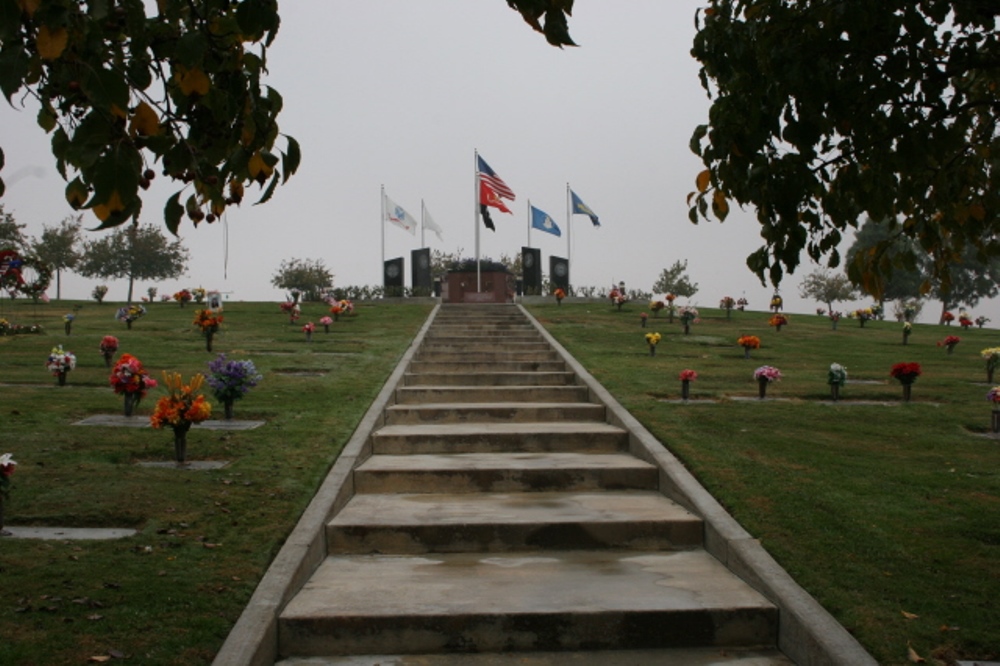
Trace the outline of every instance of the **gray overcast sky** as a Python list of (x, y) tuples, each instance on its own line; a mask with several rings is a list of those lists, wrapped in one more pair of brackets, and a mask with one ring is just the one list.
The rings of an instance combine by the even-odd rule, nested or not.
[[(690, 277), (701, 287), (691, 302), (714, 308), (722, 296), (747, 297), (754, 309), (765, 307), (771, 293), (745, 267), (745, 257), (761, 244), (752, 212), (734, 210), (726, 223), (689, 223), (685, 199), (701, 166), (687, 146), (694, 127), (706, 121), (709, 102), (697, 79), (698, 64), (690, 57), (695, 12), (704, 0), (579, 0), (569, 26), (579, 48), (553, 49), (501, 0), (322, 0), (300, 1), (281, 4), (281, 28), (269, 55), (269, 83), (285, 97), (280, 128), (300, 140), (304, 154), (300, 170), (266, 205), (252, 207), (260, 192), (251, 188), (241, 208), (228, 213), (228, 254), (223, 224), (183, 225), (181, 235), (192, 256), (188, 277), (160, 285), (161, 294), (192, 286), (221, 289), (237, 300), (280, 300), (284, 294), (269, 283), (282, 258), (322, 258), (340, 285), (381, 283), (380, 188), (419, 219), (422, 199), (444, 233), (444, 241), (427, 232), (427, 246), (472, 257), (475, 250), (474, 150), (478, 152), (518, 195), (510, 215), (493, 211), (497, 232), (481, 229), (481, 256), (515, 255), (527, 241), (527, 201), (549, 213), (563, 229), (562, 239), (533, 230), (530, 243), (547, 256), (567, 254), (565, 183), (601, 217), (602, 227), (594, 228), (585, 216), (572, 216), (571, 272), (574, 285), (604, 286), (623, 279), (630, 287), (649, 289), (663, 268), (687, 258)], [(35, 108), (19, 113), (4, 105), (1, 112), (8, 192), (0, 201), (33, 236), (70, 214), (45, 136), (34, 123)], [(162, 225), (162, 203), (175, 190), (159, 177), (146, 200), (141, 222)], [(390, 225), (385, 229), (385, 257), (406, 257), (420, 240)], [(800, 278), (816, 267), (806, 262), (781, 288), (791, 311), (812, 312), (816, 306), (797, 297)], [(64, 297), (86, 298), (95, 283), (72, 274), (64, 277)], [(992, 304), (976, 310), (1000, 322), (1000, 310)], [(114, 283), (109, 298), (124, 300), (125, 283)], [(84, 226), (96, 226), (96, 218), (86, 212)]]

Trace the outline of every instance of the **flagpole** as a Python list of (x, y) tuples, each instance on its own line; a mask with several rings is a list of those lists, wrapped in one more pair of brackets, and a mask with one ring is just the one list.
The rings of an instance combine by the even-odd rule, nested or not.
[(421, 201), (421, 229), (420, 248), (425, 247), (425, 237), (424, 233), (425, 229), (424, 223), (425, 211), (425, 206), (423, 198)]
[(474, 216), (475, 238), (475, 254), (477, 285), (477, 294), (480, 290), (481, 286), (480, 255), (480, 230), (481, 222), (479, 218), (480, 214), (479, 189), (478, 150), (474, 148), (474, 171), (475, 175), (474, 182)]
[(566, 188), (566, 217), (567, 239), (567, 283), (572, 293), (572, 283), (570, 280), (570, 273), (572, 269), (571, 248), (571, 212), (570, 189), (569, 183), (567, 181)]
[(531, 243), (530, 239), (532, 223), (531, 214), (531, 209), (530, 198), (527, 201), (527, 246), (531, 248)]
[[(380, 206), (381, 214), (381, 258), (383, 265), (382, 270), (384, 274), (385, 267), (385, 221), (385, 206), (384, 183), (381, 186)], [(384, 281), (384, 275), (383, 276), (383, 283)]]

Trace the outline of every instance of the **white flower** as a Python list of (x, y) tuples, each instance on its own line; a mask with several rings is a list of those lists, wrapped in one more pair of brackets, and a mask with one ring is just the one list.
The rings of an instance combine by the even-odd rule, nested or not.
[(18, 463), (12, 459), (12, 453), (6, 453), (0, 456), (0, 467), (4, 467), (9, 465), (16, 466)]

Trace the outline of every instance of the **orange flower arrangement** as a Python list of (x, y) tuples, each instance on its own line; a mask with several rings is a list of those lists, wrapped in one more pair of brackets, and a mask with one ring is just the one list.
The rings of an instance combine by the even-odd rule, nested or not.
[(200, 373), (193, 376), (189, 384), (185, 385), (180, 373), (173, 373), (163, 372), (164, 382), (169, 391), (169, 395), (161, 397), (157, 402), (155, 409), (150, 421), (153, 428), (161, 428), (166, 425), (178, 429), (187, 430), (191, 424), (207, 420), (211, 414), (211, 404), (206, 401), (203, 395), (198, 393), (204, 381), (204, 376)]
[(193, 324), (199, 326), (203, 333), (213, 332), (217, 331), (219, 326), (223, 320), (223, 315), (207, 309), (199, 309), (195, 313)]
[(756, 349), (760, 347), (760, 339), (756, 336), (749, 335), (745, 335), (740, 337), (737, 341), (738, 345), (747, 349)]

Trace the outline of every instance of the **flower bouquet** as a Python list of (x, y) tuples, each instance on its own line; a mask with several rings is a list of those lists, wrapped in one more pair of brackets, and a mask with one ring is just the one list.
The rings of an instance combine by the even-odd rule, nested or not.
[(971, 318), (968, 313), (963, 311), (959, 316), (959, 324), (964, 331), (972, 327), (974, 322)]
[(195, 312), (193, 324), (199, 327), (206, 340), (206, 350), (211, 352), (214, 335), (219, 329), (220, 324), (223, 320), (223, 315), (219, 312), (206, 309), (200, 309)]
[(233, 404), (235, 400), (241, 399), (262, 380), (262, 376), (258, 372), (251, 360), (227, 360), (224, 354), (219, 354), (217, 358), (208, 364), (210, 374), (207, 379), (207, 383), (213, 390), (214, 396), (223, 404), (225, 417), (228, 420), (233, 418)]
[(668, 320), (671, 324), (673, 322), (673, 318), (676, 311), (674, 304), (675, 298), (676, 300), (676, 295), (672, 293), (667, 293), (664, 297), (667, 302)]
[(108, 291), (108, 287), (105, 285), (99, 285), (94, 287), (92, 291), (91, 296), (98, 304), (102, 303), (104, 298)]
[(909, 321), (905, 321), (903, 325), (903, 344), (906, 345), (908, 344), (908, 340), (912, 332), (912, 325)]
[(911, 395), (912, 385), (922, 373), (921, 367), (919, 363), (911, 362), (893, 364), (889, 374), (903, 385), (904, 401), (909, 402)]
[(981, 350), (981, 355), (986, 364), (987, 378), (987, 383), (993, 383), (993, 378), (995, 370), (1000, 366), (1000, 347), (994, 347)]
[(132, 323), (146, 314), (146, 308), (139, 304), (132, 304), (128, 306), (120, 308), (116, 314), (116, 319), (125, 323), (126, 323), (128, 329), (131, 329)]
[(659, 316), (659, 312), (666, 306), (662, 300), (651, 300), (649, 304), (649, 308), (653, 311), (655, 317)]
[(112, 369), (109, 381), (115, 393), (123, 395), (124, 399), (124, 410), (125, 416), (132, 416), (134, 408), (147, 393), (149, 389), (157, 386), (156, 380), (150, 377), (138, 358), (126, 353), (121, 356)]
[(993, 407), (991, 418), (991, 429), (993, 433), (1000, 433), (1000, 386), (993, 386), (987, 393), (986, 397), (987, 401), (991, 402)]
[(783, 326), (788, 324), (788, 320), (786, 316), (780, 313), (776, 313), (771, 317), (769, 321), (769, 325), (775, 327), (776, 331), (780, 331)]
[(958, 336), (950, 335), (945, 338), (937, 343), (939, 347), (943, 346), (947, 348), (947, 352), (949, 355), (952, 354), (954, 347), (960, 342), (960, 338)]
[(725, 309), (727, 316), (728, 320), (731, 316), (731, 312), (736, 305), (736, 301), (732, 297), (726, 296), (721, 299), (719, 305), (720, 309)]
[(566, 295), (565, 291), (561, 288), (556, 288), (553, 293), (557, 301), (557, 305), (561, 305), (562, 300), (564, 299)]
[(689, 397), (690, 382), (696, 380), (698, 375), (696, 371), (689, 369), (685, 369), (680, 372), (679, 379), (681, 382), (681, 387), (682, 399), (686, 401)]
[(772, 311), (777, 312), (783, 308), (783, 300), (781, 296), (776, 293), (772, 298), (769, 306)]
[(839, 390), (846, 384), (847, 376), (847, 372), (845, 367), (837, 363), (832, 363), (829, 368), (828, 375), (828, 384), (830, 385), (832, 398), (835, 401), (839, 400)]
[(203, 303), (206, 297), (206, 289), (199, 287), (192, 290), (191, 291), (192, 296), (197, 304)]
[(842, 316), (842, 313), (838, 311), (833, 311), (831, 310), (828, 315), (831, 322), (831, 326), (832, 330), (836, 330), (838, 323)]
[(642, 328), (645, 328), (647, 324), (648, 316), (649, 315), (645, 312), (641, 312), (643, 313), (640, 313), (640, 324)]
[(312, 338), (312, 335), (315, 330), (315, 326), (313, 322), (309, 322), (302, 327), (302, 331), (305, 333), (307, 342), (311, 342)]
[(951, 322), (955, 320), (954, 314), (949, 311), (945, 311), (942, 315), (942, 320), (945, 325), (950, 327)]
[(682, 306), (678, 311), (679, 316), (684, 328), (684, 334), (688, 334), (691, 324), (700, 322), (698, 310), (692, 306)]
[(744, 358), (749, 359), (751, 350), (760, 348), (761, 342), (757, 336), (749, 335), (745, 335), (738, 338), (737, 343), (740, 346), (744, 348)]
[(743, 312), (749, 304), (748, 300), (742, 296), (741, 298), (737, 300), (737, 309)]
[(179, 305), (183, 308), (185, 304), (191, 301), (193, 297), (191, 292), (186, 289), (182, 289), (173, 295), (174, 300), (178, 301)]
[(862, 308), (854, 311), (851, 316), (859, 320), (860, 327), (864, 327), (867, 321), (875, 317), (872, 308)]
[(204, 375), (195, 374), (188, 385), (184, 384), (180, 374), (163, 372), (164, 382), (170, 394), (158, 400), (150, 422), (153, 428), (161, 428), (166, 425), (172, 427), (174, 432), (175, 459), (178, 464), (184, 464), (186, 460), (186, 437), (191, 425), (208, 419), (211, 414), (211, 404), (206, 401), (203, 395), (197, 393), (204, 381)]
[(753, 374), (754, 379), (758, 382), (759, 398), (764, 399), (766, 395), (766, 391), (768, 384), (779, 381), (782, 377), (782, 373), (776, 368), (772, 366), (766, 365), (757, 368)]
[(333, 321), (331, 317), (327, 316), (323, 316), (319, 321), (320, 324), (324, 326), (324, 332), (329, 334), (329, 328)]
[(0, 456), (0, 536), (10, 536), (11, 532), (4, 530), (4, 500), (9, 498), (10, 482), (10, 478), (17, 464), (12, 458), (12, 454), (6, 453)]
[(656, 332), (646, 333), (644, 337), (649, 347), (651, 357), (652, 356), (655, 356), (656, 348), (662, 337), (660, 333)]
[(106, 367), (110, 368), (112, 357), (119, 347), (119, 342), (116, 337), (108, 335), (103, 337), (99, 345), (99, 349), (106, 363)]
[(53, 375), (57, 377), (58, 385), (65, 386), (67, 373), (75, 368), (76, 364), (76, 358), (74, 354), (63, 349), (62, 344), (52, 348), (46, 363), (46, 367)]
[(289, 316), (289, 323), (292, 324), (299, 318), (301, 310), (298, 304), (291, 301), (287, 301), (278, 305), (281, 311)]

